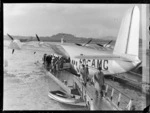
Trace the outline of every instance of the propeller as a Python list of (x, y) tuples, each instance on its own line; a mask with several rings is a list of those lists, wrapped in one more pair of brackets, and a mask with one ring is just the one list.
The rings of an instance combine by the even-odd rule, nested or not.
[[(36, 37), (39, 43), (40, 48), (41, 47), (43, 43), (42, 41), (41, 43), (41, 41), (37, 34), (36, 33)], [(34, 54), (36, 53), (35, 51)]]
[(105, 44), (105, 47), (111, 43), (112, 41), (113, 40), (109, 41), (109, 42)]
[(36, 33), (36, 37), (39, 43), (39, 46), (42, 46), (43, 42), (41, 42), (41, 41), (37, 34)]
[(7, 34), (10, 39), (13, 40), (15, 39), (11, 36), (12, 35)]
[(82, 46), (82, 45), (78, 43), (74, 43), (77, 44), (75, 45)]
[[(11, 35), (7, 34), (9, 38), (13, 41), (14, 41), (14, 39)], [(12, 55), (14, 53), (14, 49), (12, 49)]]
[(83, 44), (75, 43), (76, 45), (81, 46), (85, 46), (91, 42), (92, 40), (91, 38), (87, 43)]
[(97, 45), (103, 47), (103, 45), (98, 43), (97, 44)]
[(36, 37), (39, 42), (40, 42), (40, 39), (36, 33)]
[(84, 46), (88, 44), (93, 40), (91, 38), (88, 42), (83, 45)]
[[(36, 37), (39, 43), (39, 46), (41, 46), (40, 43), (40, 39), (36, 33)], [(36, 54), (36, 52), (33, 53)]]
[(45, 45), (45, 43), (41, 41), (37, 34), (36, 33), (36, 37), (39, 43), (40, 48), (42, 45), (45, 46), (49, 47), (49, 45)]
[(107, 43), (103, 45), (98, 43), (96, 43), (97, 45), (101, 47), (105, 47), (111, 43), (112, 41), (112, 40)]

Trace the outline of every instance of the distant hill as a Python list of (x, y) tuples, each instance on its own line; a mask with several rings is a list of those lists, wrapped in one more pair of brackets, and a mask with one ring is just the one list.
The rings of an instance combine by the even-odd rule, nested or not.
[[(113, 40), (112, 44), (114, 44), (116, 39), (115, 37), (109, 36), (99, 38), (95, 38), (89, 37), (90, 38), (84, 37), (77, 37), (71, 34), (63, 33), (59, 33), (51, 36), (40, 36), (38, 37), (42, 40), (41, 41), (60, 42), (62, 37), (64, 40), (64, 41), (68, 42), (77, 43), (85, 43), (92, 38), (92, 42), (90, 43), (99, 43), (101, 44), (106, 43), (111, 40)], [(18, 39), (22, 42), (35, 41), (37, 41), (37, 38), (34, 36), (13, 36), (13, 35), (11, 36), (15, 38), (13, 39)], [(10, 38), (6, 35), (4, 35), (4, 40), (10, 40)], [(139, 41), (141, 47), (142, 44), (142, 40), (141, 37)]]
[[(30, 41), (34, 39), (34, 37), (30, 36), (17, 36), (11, 35), (14, 39), (18, 39), (22, 42), (25, 42)], [(10, 40), (10, 38), (6, 35), (4, 35), (4, 40)]]
[(75, 35), (63, 33), (59, 33), (55, 35), (53, 35), (49, 38), (52, 40), (61, 40), (61, 38), (64, 38), (66, 40), (74, 40), (78, 37), (73, 36)]
[[(46, 37), (42, 36), (39, 36), (40, 40), (43, 41), (59, 42), (60, 42), (61, 38), (62, 38), (67, 42), (82, 43), (84, 43), (91, 39), (91, 38), (79, 37), (77, 37), (71, 34), (64, 33), (60, 33), (50, 36), (44, 36)], [(32, 41), (37, 41), (36, 37), (30, 36), (13, 36), (12, 34), (12, 38), (13, 37), (16, 39), (18, 39), (23, 42)], [(104, 41), (102, 42), (108, 41), (116, 38), (112, 37), (108, 36), (110, 37), (104, 37), (99, 39), (93, 38), (92, 38), (92, 42), (90, 43), (96, 43), (100, 42)], [(10, 39), (6, 34), (4, 37), (5, 40), (10, 40)]]
[(115, 41), (116, 39), (116, 37), (111, 36), (108, 36), (100, 38), (102, 40), (111, 40)]

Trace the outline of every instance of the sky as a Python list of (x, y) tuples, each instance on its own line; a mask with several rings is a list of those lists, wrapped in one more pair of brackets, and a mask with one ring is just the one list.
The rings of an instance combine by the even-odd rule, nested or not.
[(54, 35), (58, 33), (67, 33), (72, 34), (78, 37), (84, 37), (88, 38), (90, 37), (95, 38), (99, 38), (107, 36), (110, 36), (117, 37), (122, 19), (128, 9), (132, 8), (135, 4), (72, 4), (40, 3), (16, 3), (12, 4), (6, 3), (8, 4), (3, 4), (3, 14), (4, 24), (3, 22), (4, 30), (4, 36), (8, 33), (12, 35), (33, 36), (37, 34), (40, 36), (50, 36)]

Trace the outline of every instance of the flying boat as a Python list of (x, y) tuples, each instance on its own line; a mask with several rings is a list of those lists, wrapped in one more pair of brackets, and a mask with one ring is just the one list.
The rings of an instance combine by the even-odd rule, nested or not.
[[(98, 67), (102, 67), (102, 72), (103, 70), (104, 75), (110, 75), (128, 72), (129, 71), (135, 68), (139, 65), (141, 64), (141, 60), (139, 58), (139, 37), (140, 17), (140, 12), (138, 7), (134, 6), (132, 9), (128, 10), (128, 11), (122, 21), (121, 25), (116, 41), (114, 48), (112, 51), (103, 50), (87, 47), (87, 44), (89, 44), (92, 40), (92, 39), (87, 42), (88, 43), (83, 44), (73, 44), (65, 43), (55, 44), (51, 43), (47, 44), (45, 42), (41, 42), (37, 34), (36, 36), (37, 38), (39, 43), (39, 47), (34, 47), (30, 50), (37, 51), (41, 51), (50, 52), (50, 54), (58, 55), (63, 57), (67, 59), (70, 58), (69, 69), (69, 70), (72, 74), (77, 75), (79, 74), (79, 68), (81, 64), (88, 65), (90, 78), (92, 78), (95, 72), (97, 71)], [(12, 36), (8, 34), (8, 35), (11, 39), (12, 40), (9, 46), (12, 50), (12, 53), (14, 53), (14, 50), (28, 49), (24, 47), (19, 40), (15, 40)], [(99, 44), (96, 44), (104, 48), (110, 47), (109, 46), (112, 41), (109, 42), (103, 45)], [(51, 49), (52, 50), (54, 51), (52, 53)], [(59, 92), (54, 92), (57, 93)]]

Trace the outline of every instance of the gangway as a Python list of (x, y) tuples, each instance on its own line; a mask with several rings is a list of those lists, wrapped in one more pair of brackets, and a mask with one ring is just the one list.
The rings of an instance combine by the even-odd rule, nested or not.
[[(45, 74), (52, 78), (60, 87), (68, 93), (70, 94), (73, 91), (71, 90), (77, 88), (81, 96), (85, 102), (87, 106), (90, 110), (131, 110), (132, 108), (132, 102), (133, 100), (128, 96), (122, 92), (115, 88), (111, 85), (109, 83), (105, 83), (106, 88), (105, 89), (105, 94), (103, 98), (97, 99), (96, 95), (95, 94), (95, 90), (94, 86), (89, 83), (88, 82), (86, 87), (82, 84), (82, 80), (78, 77), (74, 75), (69, 72), (64, 70), (59, 73), (59, 75), (54, 75), (48, 71), (44, 68), (44, 70)], [(123, 101), (125, 97), (126, 99), (127, 100)], [(67, 83), (65, 82), (66, 80), (67, 82)]]
[[(97, 101), (98, 98), (96, 98), (95, 91), (95, 90), (94, 86), (89, 83), (88, 82), (86, 87), (80, 83), (82, 83), (82, 82), (80, 78), (75, 76), (74, 78), (75, 86), (80, 92), (80, 93), (82, 96), (87, 105), (90, 109), (91, 110), (131, 110), (132, 108), (132, 98), (131, 100), (129, 96), (128, 96), (122, 92), (115, 88), (111, 85), (107, 83), (105, 83), (106, 88), (105, 91), (105, 96)], [(121, 100), (123, 99), (127, 99), (125, 101)]]

